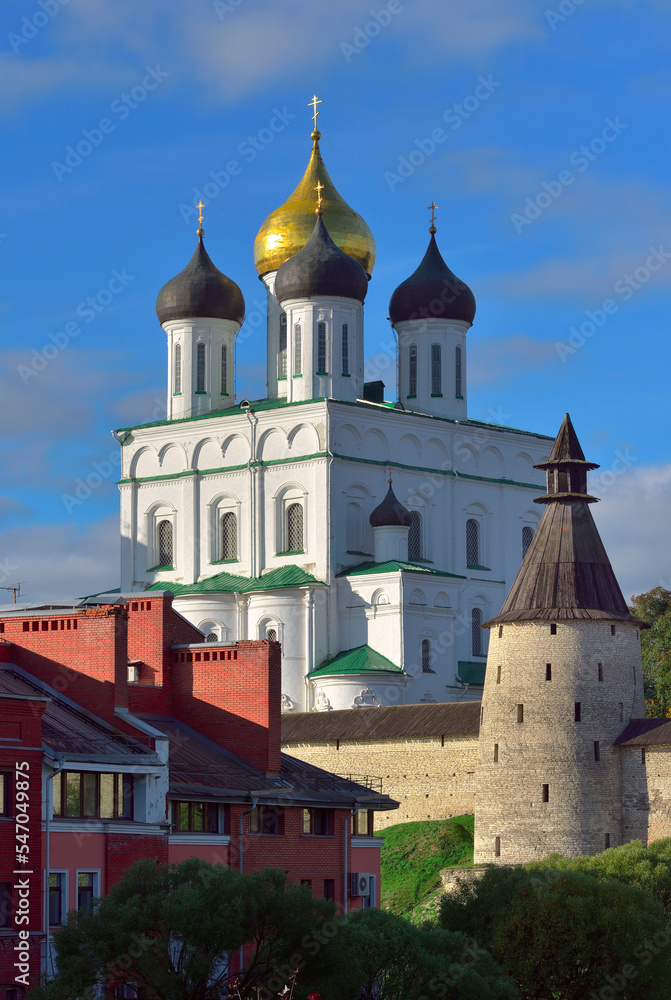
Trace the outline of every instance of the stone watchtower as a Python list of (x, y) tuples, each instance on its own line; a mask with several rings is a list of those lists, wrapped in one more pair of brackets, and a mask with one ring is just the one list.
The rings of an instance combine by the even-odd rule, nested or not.
[(640, 637), (641, 623), (631, 617), (588, 506), (597, 499), (587, 494), (587, 471), (599, 467), (586, 461), (567, 413), (548, 460), (536, 467), (547, 471), (547, 494), (534, 501), (547, 507), (500, 614), (485, 624), (491, 631), (481, 717), (475, 822), (475, 862), (515, 863), (541, 858), (554, 851), (569, 855), (592, 854), (624, 842), (620, 753), (614, 742), (632, 717), (644, 717)]

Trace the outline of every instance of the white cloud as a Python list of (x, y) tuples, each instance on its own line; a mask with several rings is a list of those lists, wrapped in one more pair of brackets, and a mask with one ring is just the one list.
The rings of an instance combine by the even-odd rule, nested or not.
[(534, 339), (522, 334), (503, 337), (491, 337), (474, 340), (469, 348), (468, 380), (470, 385), (476, 386), (504, 381), (514, 375), (539, 368), (550, 362), (557, 360), (557, 353), (553, 342)]
[(616, 472), (624, 464), (616, 458), (611, 469), (604, 467), (593, 474), (603, 483), (601, 489), (595, 492), (602, 500), (591, 508), (611, 562), (626, 599), (660, 585), (671, 590), (671, 531), (669, 515), (671, 508), (671, 464), (630, 468)]
[(35, 524), (0, 532), (0, 584), (9, 587), (21, 581), (21, 598), (27, 600), (67, 599), (118, 587), (119, 583), (119, 517), (114, 515), (102, 521), (81, 527), (72, 522), (49, 524)]

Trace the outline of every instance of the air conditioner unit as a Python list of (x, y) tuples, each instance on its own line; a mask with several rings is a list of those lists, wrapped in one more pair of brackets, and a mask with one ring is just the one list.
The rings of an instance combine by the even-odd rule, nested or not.
[(137, 683), (139, 679), (139, 666), (136, 664), (128, 664), (127, 670), (128, 674), (127, 678), (129, 683)]
[(358, 897), (367, 897), (370, 895), (374, 877), (372, 873), (351, 873), (351, 882), (350, 895)]

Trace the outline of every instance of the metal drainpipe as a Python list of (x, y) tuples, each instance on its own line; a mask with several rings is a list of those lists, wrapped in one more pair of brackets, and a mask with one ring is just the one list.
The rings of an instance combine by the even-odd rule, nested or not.
[(250, 426), (250, 458), (248, 464), (250, 476), (250, 515), (251, 537), (251, 577), (258, 576), (258, 559), (257, 542), (258, 538), (257, 525), (257, 501), (258, 477), (256, 465), (256, 425), (259, 419), (254, 417), (251, 408), (245, 410)]
[[(53, 806), (53, 787), (50, 783), (56, 775), (62, 771), (64, 763), (64, 758), (58, 757), (58, 766), (46, 779), (46, 807), (45, 830), (45, 866), (44, 889), (44, 909), (43, 918), (45, 939), (45, 975), (49, 977), (49, 968), (52, 957), (49, 930), (49, 880), (50, 858), (50, 823)], [(51, 961), (51, 970), (53, 974), (53, 961)]]
[(344, 861), (344, 915), (347, 915), (348, 911), (348, 826), (350, 819), (356, 816), (360, 808), (359, 804), (357, 803), (353, 812), (351, 812), (346, 818), (345, 820)]
[[(241, 814), (239, 820), (239, 868), (240, 874), (244, 874), (243, 865), (243, 850), (244, 846), (243, 835), (243, 818), (248, 815), (255, 809), (258, 802), (258, 796), (252, 795), (250, 808)], [(242, 971), (243, 965), (243, 945), (241, 945), (239, 951), (239, 975)]]

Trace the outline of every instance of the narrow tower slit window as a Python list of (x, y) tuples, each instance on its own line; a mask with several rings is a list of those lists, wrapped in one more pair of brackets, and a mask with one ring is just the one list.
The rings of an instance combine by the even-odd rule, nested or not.
[(528, 526), (524, 526), (522, 529), (522, 558), (524, 559), (531, 543), (533, 536), (533, 530)]
[(408, 348), (409, 353), (408, 356), (409, 361), (408, 370), (408, 395), (414, 397), (417, 393), (417, 346), (413, 345)]
[(495, 745), (494, 743), (493, 760), (494, 764), (499, 762), (499, 745), (497, 742)]
[(594, 760), (599, 762), (600, 758), (600, 741), (594, 741)]
[(196, 362), (196, 392), (206, 392), (206, 345), (202, 342), (197, 343)]
[(641, 750), (641, 762), (644, 766), (646, 762), (646, 749), (644, 746)]
[(611, 635), (614, 636), (616, 635), (616, 626), (615, 624), (611, 624), (610, 629), (611, 627)]
[(457, 398), (461, 398), (463, 396), (462, 387), (462, 348), (458, 344), (455, 349), (455, 394)]
[(483, 618), (483, 614), (481, 608), (473, 608), (471, 614), (471, 628), (472, 650), (472, 655), (483, 656), (483, 639), (481, 627)]
[(408, 536), (408, 557), (410, 561), (417, 560), (422, 558), (422, 548), (421, 544), (422, 538), (422, 529), (421, 514), (415, 510), (410, 513), (411, 521)]
[(298, 552), (303, 551), (303, 508), (301, 503), (291, 503), (287, 509), (287, 543), (285, 547), (288, 552)]
[(294, 343), (293, 372), (294, 376), (298, 376), (302, 375), (302, 332), (300, 323), (296, 323), (294, 326)]
[(442, 356), (441, 347), (438, 343), (431, 346), (431, 393), (435, 396), (442, 395)]
[(346, 375), (350, 375), (349, 362), (349, 342), (348, 323), (343, 323), (342, 328), (341, 357), (342, 365), (342, 374)]
[(278, 379), (286, 379), (287, 375), (287, 316), (283, 312), (280, 317), (279, 330), (278, 352), (277, 373)]
[(557, 626), (555, 623), (551, 623), (550, 628), (550, 634), (552, 635), (556, 635), (557, 633)]
[(542, 784), (542, 800), (545, 804), (549, 802), (549, 784)]
[(611, 844), (611, 840), (610, 833), (606, 833), (604, 837), (604, 843), (605, 849), (610, 849)]
[(181, 344), (177, 343), (174, 349), (174, 394), (181, 394), (182, 388), (182, 349)]
[(524, 722), (524, 704), (517, 704), (517, 721), (519, 725)]
[(581, 702), (574, 702), (574, 721), (578, 723), (581, 722)]
[(423, 639), (421, 645), (422, 672), (431, 672), (431, 644), (429, 639)]
[(168, 566), (172, 565), (173, 559), (173, 527), (171, 521), (167, 520), (161, 520), (158, 525), (158, 566)]
[(466, 561), (468, 567), (476, 567), (480, 565), (479, 522), (473, 518), (469, 518), (466, 523)]
[(499, 858), (501, 855), (501, 839), (500, 835), (495, 837), (494, 856)]
[(598, 663), (598, 680), (599, 682), (603, 682), (603, 665), (602, 663)]
[(221, 349), (221, 369), (220, 373), (221, 379), (220, 391), (222, 395), (228, 395), (228, 369), (227, 346), (226, 344), (222, 344)]
[(552, 679), (552, 668), (551, 663), (546, 663), (546, 681), (551, 681)]
[(503, 626), (499, 626), (498, 633), (498, 637), (501, 638), (502, 638), (503, 634)]
[(496, 683), (499, 684), (501, 683), (501, 673), (502, 669), (501, 665), (497, 665), (497, 676)]
[(221, 521), (221, 554), (220, 558), (224, 560), (233, 560), (237, 559), (237, 517), (235, 513), (228, 511), (223, 514)]
[(327, 374), (326, 347), (326, 322), (318, 322), (317, 327), (317, 374)]
[(623, 722), (624, 710), (624, 704), (623, 702), (619, 702), (619, 721)]

